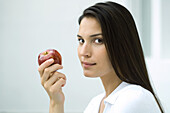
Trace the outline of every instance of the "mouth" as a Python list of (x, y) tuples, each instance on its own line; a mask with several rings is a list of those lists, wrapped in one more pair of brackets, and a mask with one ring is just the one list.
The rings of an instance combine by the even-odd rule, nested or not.
[(82, 66), (85, 68), (88, 68), (93, 66), (97, 64), (96, 63), (84, 62), (82, 62)]

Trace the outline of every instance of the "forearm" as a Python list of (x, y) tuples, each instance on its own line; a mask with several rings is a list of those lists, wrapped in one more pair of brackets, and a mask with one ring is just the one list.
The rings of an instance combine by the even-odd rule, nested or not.
[(49, 113), (64, 113), (64, 104), (60, 104), (60, 105), (55, 104), (52, 102), (50, 102)]

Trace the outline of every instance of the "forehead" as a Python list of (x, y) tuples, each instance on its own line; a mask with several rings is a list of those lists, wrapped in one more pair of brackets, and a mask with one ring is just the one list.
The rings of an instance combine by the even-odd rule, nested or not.
[(81, 35), (85, 35), (84, 36), (93, 34), (98, 33), (102, 33), (100, 24), (99, 23), (96, 18), (92, 17), (84, 17), (81, 22), (79, 28), (79, 33), (77, 34)]

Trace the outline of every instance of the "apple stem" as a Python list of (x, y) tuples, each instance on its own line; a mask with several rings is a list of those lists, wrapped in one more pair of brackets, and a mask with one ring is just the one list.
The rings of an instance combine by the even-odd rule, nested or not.
[(48, 53), (47, 50), (44, 54), (45, 55), (49, 54)]

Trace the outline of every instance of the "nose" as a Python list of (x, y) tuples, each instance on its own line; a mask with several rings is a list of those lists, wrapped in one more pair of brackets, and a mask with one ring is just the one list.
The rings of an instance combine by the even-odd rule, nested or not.
[(81, 57), (83, 57), (87, 58), (91, 57), (91, 48), (90, 44), (84, 43), (83, 45), (79, 46), (79, 53)]

